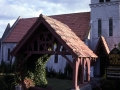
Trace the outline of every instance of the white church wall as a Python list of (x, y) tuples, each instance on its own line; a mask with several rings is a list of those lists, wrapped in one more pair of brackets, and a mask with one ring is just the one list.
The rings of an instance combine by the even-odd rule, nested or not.
[(90, 77), (94, 77), (94, 66), (91, 66), (90, 69)]
[[(8, 60), (8, 50), (9, 48), (11, 52), (16, 45), (16, 43), (2, 43), (1, 46), (1, 60), (6, 61), (4, 62), (9, 63), (10, 60)], [(12, 59), (13, 61), (14, 59), (15, 58)], [(11, 59), (11, 57), (9, 58)]]
[(99, 0), (91, 0), (91, 4), (99, 3)]
[(94, 66), (94, 76), (99, 76), (100, 74), (100, 59), (98, 58), (95, 63)]
[[(94, 4), (99, 3), (100, 0), (91, 0), (91, 4)], [(109, 0), (112, 1), (120, 1), (118, 0)], [(106, 0), (103, 1), (106, 2)]]
[[(54, 63), (54, 55), (51, 55), (51, 56), (46, 65), (47, 69), (48, 67), (48, 71), (49, 71), (51, 67), (54, 71), (55, 69), (55, 72), (63, 71), (61, 72), (64, 73), (64, 70), (66, 66), (67, 60), (63, 57), (60, 55), (58, 57), (58, 63)], [(90, 68), (90, 77), (94, 77), (94, 68), (92, 65)], [(73, 61), (72, 56), (70, 55), (66, 55), (69, 59), (72, 63)], [(86, 67), (84, 70), (84, 77), (86, 77), (86, 72), (85, 74), (86, 70)], [(95, 67), (98, 68), (98, 67), (99, 66)]]
[[(58, 55), (58, 63), (55, 63), (54, 60), (55, 55), (52, 55), (48, 61), (46, 65), (49, 71), (50, 67), (51, 68), (57, 72), (62, 71), (64, 74), (64, 69), (66, 65), (67, 61), (65, 58), (60, 55)], [(72, 56), (71, 55), (67, 55), (67, 57), (70, 58), (68, 59), (72, 61)]]

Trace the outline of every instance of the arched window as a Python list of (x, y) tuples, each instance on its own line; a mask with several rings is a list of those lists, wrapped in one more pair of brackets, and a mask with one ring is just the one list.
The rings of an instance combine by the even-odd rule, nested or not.
[(98, 19), (98, 37), (102, 35), (102, 23), (101, 19)]
[(110, 0), (106, 0), (106, 2), (110, 2)]
[(113, 19), (111, 17), (109, 20), (109, 36), (113, 36)]
[(8, 53), (7, 60), (10, 61), (10, 48), (8, 48)]
[(110, 0), (99, 0), (99, 2), (110, 2)]
[(54, 61), (54, 63), (58, 63), (58, 55), (55, 54)]
[(104, 0), (99, 0), (99, 2), (104, 2)]

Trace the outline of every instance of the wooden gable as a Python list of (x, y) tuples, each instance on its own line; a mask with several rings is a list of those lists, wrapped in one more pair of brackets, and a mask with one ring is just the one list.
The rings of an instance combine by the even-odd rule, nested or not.
[[(68, 53), (74, 56), (75, 57), (95, 57), (95, 58), (97, 57), (84, 43), (68, 26), (62, 23), (61, 22), (46, 16), (40, 15), (40, 16), (34, 24), (22, 39), (17, 45), (14, 49), (11, 54), (12, 54), (12, 56), (16, 55), (22, 52), (26, 49), (26, 47), (29, 49), (25, 50), (33, 53), (34, 48), (35, 49), (33, 44), (32, 42), (36, 43), (38, 44), (37, 49), (36, 49), (38, 53), (41, 53), (46, 54), (43, 52), (44, 51), (47, 51), (47, 53), (51, 53), (50, 52), (50, 51), (48, 52), (48, 50), (49, 46), (51, 47), (51, 44), (54, 44), (54, 40), (55, 40), (55, 43), (57, 40), (57, 44), (59, 49), (58, 51), (60, 51), (60, 49), (62, 46), (64, 46), (62, 47), (66, 49), (66, 54), (68, 54)], [(44, 41), (46, 40), (50, 42), (52, 42), (48, 44), (50, 45), (43, 44), (42, 43), (41, 45), (39, 40), (41, 39), (40, 37), (44, 37)], [(44, 49), (42, 47), (42, 49), (41, 49), (42, 45), (44, 46)], [(42, 36), (43, 32), (45, 34)], [(49, 40), (46, 39), (49, 38)], [(41, 50), (43, 49), (43, 50), (42, 52)], [(46, 43), (48, 42), (43, 42)], [(53, 38), (54, 36), (54, 39)], [(34, 41), (35, 40), (37, 41)], [(28, 48), (29, 47), (31, 48)], [(53, 51), (53, 48), (52, 49)]]
[(100, 36), (100, 37), (97, 44), (95, 51), (95, 52), (98, 56), (100, 52), (101, 54), (101, 52), (107, 55), (111, 52), (110, 51), (106, 41), (104, 37), (102, 36)]

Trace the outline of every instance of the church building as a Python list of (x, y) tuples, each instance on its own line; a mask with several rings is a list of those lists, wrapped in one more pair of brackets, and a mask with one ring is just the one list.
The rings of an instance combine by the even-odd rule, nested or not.
[[(81, 76), (83, 78), (81, 82), (83, 83), (83, 79), (87, 79), (89, 81), (90, 76), (86, 75), (86, 71), (91, 77), (99, 76), (103, 76), (105, 74), (105, 70), (106, 60), (109, 53), (114, 47), (115, 43), (117, 46), (120, 42), (120, 1), (118, 0), (91, 0), (90, 6), (91, 10), (90, 12), (82, 12), (66, 14), (47, 16), (41, 14), (39, 17), (24, 18), (18, 17), (14, 24), (11, 27), (9, 23), (5, 30), (1, 39), (0, 60), (2, 60), (9, 64), (10, 61), (14, 62), (16, 56), (22, 53), (26, 53), (26, 58), (33, 58), (32, 55), (39, 54), (51, 54), (50, 61), (49, 59), (46, 66), (49, 68), (53, 67), (52, 68), (57, 72), (61, 71), (60, 70), (64, 73), (64, 68), (68, 62), (75, 71), (74, 78), (73, 82), (76, 82), (76, 78), (77, 74), (76, 68), (78, 69), (79, 65), (83, 68), (81, 73), (88, 77), (84, 78)], [(79, 64), (75, 62), (75, 64), (73, 64), (75, 59), (78, 60)], [(76, 84), (72, 87), (77, 88)]]

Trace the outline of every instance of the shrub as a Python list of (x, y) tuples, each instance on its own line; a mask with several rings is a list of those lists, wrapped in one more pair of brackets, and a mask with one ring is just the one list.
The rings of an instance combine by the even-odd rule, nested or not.
[(46, 74), (45, 65), (47, 61), (49, 58), (49, 56), (48, 55), (44, 55), (40, 57), (36, 63), (36, 65), (34, 75), (35, 79), (34, 77), (35, 83), (35, 85), (41, 87), (46, 88), (48, 83), (46, 79)]
[(0, 73), (13, 73), (15, 70), (14, 62), (13, 64), (9, 63), (5, 63), (4, 60), (2, 60), (0, 66)]
[(25, 88), (27, 89), (31, 87), (32, 87), (36, 86), (34, 85), (34, 81), (33, 80), (29, 78), (25, 78), (24, 80)]
[(65, 66), (64, 72), (67, 78), (68, 79), (72, 79), (73, 71), (73, 70), (69, 63), (66, 63), (66, 68)]
[(47, 72), (47, 77), (56, 77), (57, 73), (56, 72), (53, 68), (52, 66), (51, 69), (50, 67), (48, 71), (47, 69), (47, 71), (46, 74)]
[(14, 79), (14, 75), (10, 75), (4, 74), (6, 75), (0, 75), (0, 90), (15, 90), (15, 84)]
[(60, 69), (59, 72), (57, 74), (57, 78), (60, 79), (65, 79), (66, 77), (66, 76)]

